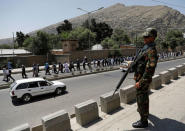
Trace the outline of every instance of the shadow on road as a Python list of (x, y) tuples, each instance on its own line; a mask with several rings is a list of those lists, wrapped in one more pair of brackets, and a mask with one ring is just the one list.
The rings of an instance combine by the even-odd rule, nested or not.
[(48, 99), (55, 98), (62, 95), (70, 93), (66, 91), (60, 95), (57, 95), (53, 93), (49, 94), (42, 95), (33, 97), (30, 102), (28, 102), (26, 103), (19, 99), (20, 100), (12, 101), (12, 103), (14, 106), (19, 106), (27, 104), (29, 104), (40, 101)]
[(181, 131), (185, 130), (185, 124), (181, 122), (171, 119), (167, 118), (163, 119), (161, 119), (151, 114), (149, 116), (149, 120), (154, 124), (152, 125), (150, 124), (148, 128), (149, 130), (158, 131)]

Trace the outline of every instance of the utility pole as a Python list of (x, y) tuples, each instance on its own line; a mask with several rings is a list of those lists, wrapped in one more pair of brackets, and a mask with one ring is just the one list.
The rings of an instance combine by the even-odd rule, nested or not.
[[(81, 8), (76, 8), (82, 11), (87, 13), (88, 17), (88, 27), (90, 31), (90, 14), (96, 11), (103, 9), (105, 7), (102, 7), (95, 10), (91, 11), (89, 11), (85, 10)], [(90, 56), (90, 49), (91, 51), (90, 46), (90, 33), (88, 33), (88, 39), (89, 53), (89, 58)]]
[(12, 32), (13, 34), (13, 58), (14, 56), (14, 41), (15, 43), (14, 38), (14, 32)]

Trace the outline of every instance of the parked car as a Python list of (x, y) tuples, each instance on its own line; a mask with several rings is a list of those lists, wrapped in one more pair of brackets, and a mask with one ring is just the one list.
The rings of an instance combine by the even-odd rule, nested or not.
[[(128, 71), (127, 70), (130, 66), (133, 61), (125, 61), (121, 63), (120, 66), (120, 70), (124, 72), (124, 71)], [(133, 69), (131, 69), (130, 72), (133, 72)]]
[(18, 99), (22, 99), (24, 102), (28, 102), (30, 101), (32, 97), (45, 94), (52, 93), (56, 93), (56, 95), (59, 95), (66, 91), (66, 85), (64, 83), (57, 81), (48, 81), (42, 78), (27, 78), (29, 79), (25, 79), (17, 80), (10, 85), (10, 95), (13, 101)]

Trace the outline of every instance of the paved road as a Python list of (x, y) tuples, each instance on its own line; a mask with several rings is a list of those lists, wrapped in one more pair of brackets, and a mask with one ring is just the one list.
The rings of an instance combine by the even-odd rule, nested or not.
[[(114, 90), (115, 87), (118, 82), (119, 81), (122, 74), (123, 73), (118, 70), (114, 71), (97, 74), (93, 74), (91, 75), (72, 78), (62, 80), (67, 86), (68, 93), (65, 94), (57, 97), (55, 97), (52, 95), (47, 95), (40, 97), (35, 98), (31, 103), (27, 104), (22, 104), (18, 103), (16, 104), (12, 104), (11, 100), (8, 93), (8, 89), (0, 90), (0, 101), (1, 99), (0, 106), (1, 104), (0, 111), (0, 131), (3, 130), (2, 131), (27, 122), (31, 125), (35, 125), (39, 123), (41, 123), (41, 117), (62, 109), (64, 109), (71, 114), (74, 112), (74, 105), (85, 101), (89, 99), (93, 99), (99, 102), (99, 96), (107, 92)], [(180, 60), (175, 60), (166, 62), (158, 63), (156, 74), (159, 74), (159, 72), (166, 70), (172, 67), (174, 67), (183, 63), (185, 63), (185, 59), (178, 59)], [(129, 84), (134, 84), (133, 77), (133, 73), (130, 73), (122, 86), (125, 86)]]

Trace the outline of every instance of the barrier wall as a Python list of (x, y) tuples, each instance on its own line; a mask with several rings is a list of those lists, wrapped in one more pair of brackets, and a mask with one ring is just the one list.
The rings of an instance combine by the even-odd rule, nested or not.
[(172, 68), (168, 69), (169, 73), (170, 71), (171, 79), (175, 80), (178, 79), (178, 72), (177, 68)]
[(51, 130), (56, 131), (70, 131), (71, 129), (70, 120), (67, 112), (63, 110), (56, 112), (43, 117), (42, 119), (43, 131), (53, 131)]
[(130, 85), (128, 86), (124, 87), (126, 88), (121, 88), (120, 91), (120, 96), (121, 102), (126, 104), (131, 103), (134, 99), (135, 101), (136, 95), (136, 88), (135, 90), (134, 85)]
[(178, 76), (183, 76), (184, 74), (183, 69), (183, 65), (180, 65), (176, 66), (176, 67), (178, 71)]
[(106, 113), (110, 113), (114, 111), (120, 107), (120, 97), (118, 92), (114, 94), (114, 95), (113, 97), (113, 92), (108, 92), (110, 93), (107, 93), (103, 95), (100, 96), (101, 111)]
[(170, 72), (168, 71), (164, 71), (159, 74), (161, 77), (162, 84), (169, 84), (170, 83), (171, 75), (170, 77)]
[(76, 119), (77, 123), (81, 125), (82, 126), (83, 126), (98, 119), (99, 117), (99, 115), (98, 106), (96, 102), (92, 100), (88, 100), (88, 101), (75, 105), (75, 109)]
[(154, 75), (152, 78), (152, 82), (150, 86), (150, 89), (156, 89), (160, 88), (162, 83), (161, 76), (159, 75)]

